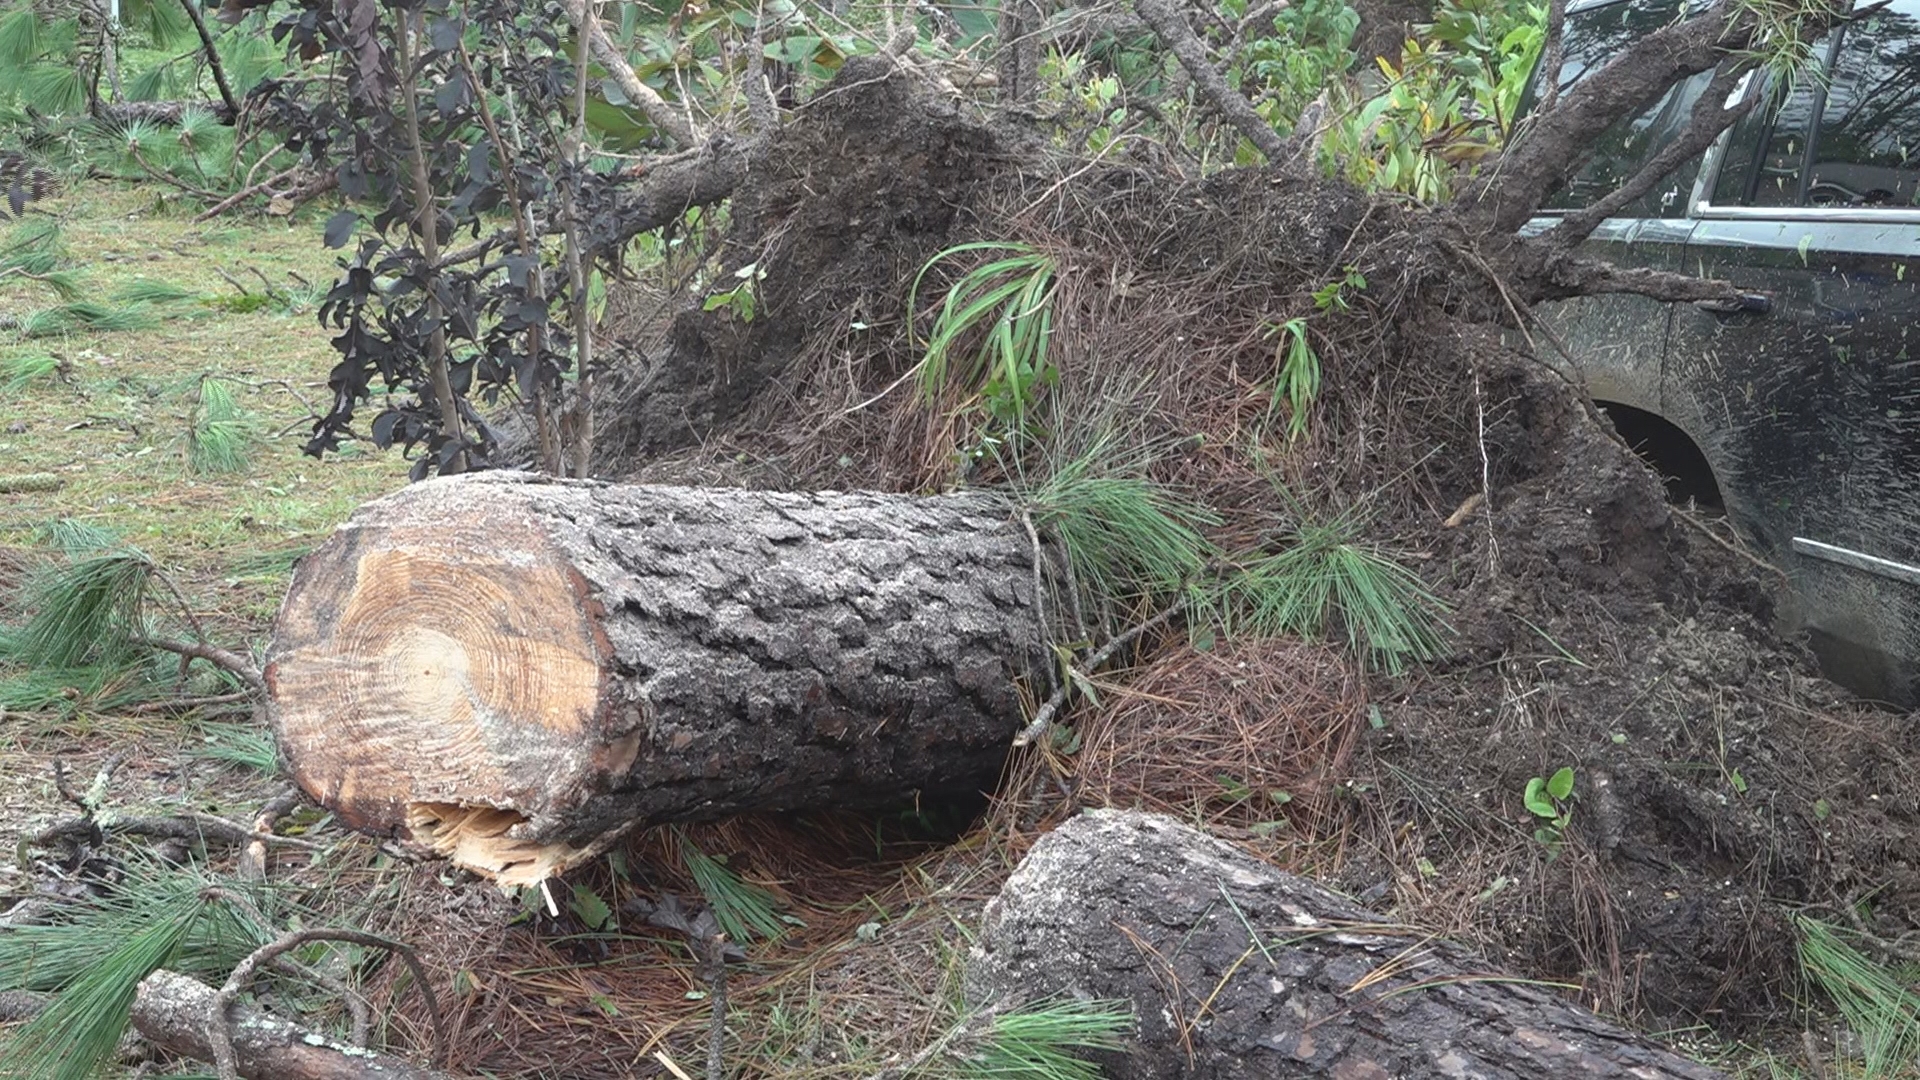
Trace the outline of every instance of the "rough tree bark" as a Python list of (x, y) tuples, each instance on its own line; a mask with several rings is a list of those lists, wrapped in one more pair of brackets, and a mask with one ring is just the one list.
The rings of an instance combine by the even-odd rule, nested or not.
[(1118, 999), (1132, 1004), (1137, 1029), (1123, 1050), (1097, 1056), (1112, 1080), (1160, 1080), (1167, 1077), (1333, 1077), (1349, 1080), (1425, 1077), (1535, 1079), (1544, 1076), (1632, 1077), (1636, 1080), (1701, 1080), (1721, 1076), (1569, 1003), (1546, 987), (1493, 973), (1473, 953), (1407, 926), (1395, 925), (1306, 880), (1284, 873), (1169, 817), (1093, 810), (1040, 840), (990, 904), (967, 976), (967, 996), (984, 1007), (1053, 997)]
[(631, 825), (767, 810), (877, 804), (992, 785), (1021, 718), (1016, 684), (1041, 655), (1031, 540), (1004, 502), (986, 492), (927, 498), (851, 493), (806, 494), (610, 485), (492, 473), (420, 483), (365, 506), (301, 565), (275, 624), (266, 672), (273, 720), (286, 763), (304, 790), (357, 828), (410, 837), (504, 883), (533, 883), (593, 854)]
[[(236, 1007), (228, 1018), (239, 1075), (250, 1080), (447, 1080), (447, 1074), (413, 1065), (398, 1057), (340, 1043), (280, 1018), (245, 1007)], [(191, 977), (160, 969), (139, 984), (131, 1014), (132, 1024), (142, 1037), (169, 1052), (202, 1061), (212, 1061), (213, 1051), (207, 1033), (213, 1022), (216, 991)]]

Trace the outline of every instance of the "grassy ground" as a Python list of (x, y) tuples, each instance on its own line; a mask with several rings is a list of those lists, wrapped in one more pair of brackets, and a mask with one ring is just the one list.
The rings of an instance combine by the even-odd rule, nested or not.
[[(405, 483), (406, 463), (396, 454), (349, 451), (321, 462), (301, 454), (310, 406), (325, 406), (325, 379), (335, 357), (315, 316), (315, 301), (333, 277), (333, 255), (320, 244), (321, 210), (285, 219), (190, 221), (196, 209), (157, 197), (154, 189), (89, 182), (31, 209), (25, 222), (0, 233), (0, 245), (57, 222), (65, 272), (78, 288), (76, 297), (130, 313), (143, 329), (80, 329), (31, 337), (36, 312), (62, 302), (52, 289), (19, 273), (0, 279), (0, 524), (0, 586), (8, 592), (43, 554), (40, 536), (47, 525), (66, 518), (107, 530), (143, 550), (176, 581), (220, 645), (243, 650), (258, 647), (287, 582), (291, 564), (362, 502)], [(182, 769), (179, 752), (201, 737), (197, 720), (82, 712), (0, 715), (0, 894), (18, 886), (26, 870), (9, 858), (16, 838), (64, 812), (52, 785), (51, 761), (59, 757), (85, 779), (110, 754), (127, 756), (109, 795), (115, 808), (129, 813), (145, 806), (258, 807), (257, 785), (232, 772)], [(196, 471), (189, 459), (190, 435), (203, 376), (228, 379), (240, 414), (228, 432), (241, 450), (231, 472)], [(129, 297), (142, 293), (187, 295), (144, 303)]]

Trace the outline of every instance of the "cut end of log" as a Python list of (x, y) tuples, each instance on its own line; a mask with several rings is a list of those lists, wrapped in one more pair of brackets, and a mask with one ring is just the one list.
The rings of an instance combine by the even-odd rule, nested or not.
[(406, 807), (406, 826), (414, 841), (457, 864), (498, 883), (502, 888), (533, 886), (597, 855), (605, 843), (579, 847), (561, 843), (540, 843), (510, 835), (515, 829), (526, 825), (528, 818), (517, 812), (490, 807), (419, 801)]
[(628, 731), (610, 731), (601, 691), (607, 646), (594, 601), (527, 501), (528, 484), (492, 481), (481, 498), (450, 481), (430, 481), (371, 504), (302, 563), (277, 622), (267, 675), (276, 730), (296, 779), (307, 792), (356, 828), (384, 834), (408, 833), (489, 877), (560, 869), (579, 848), (544, 851), (505, 832), (556, 813), (555, 793), (580, 793), (631, 765), (638, 744)]

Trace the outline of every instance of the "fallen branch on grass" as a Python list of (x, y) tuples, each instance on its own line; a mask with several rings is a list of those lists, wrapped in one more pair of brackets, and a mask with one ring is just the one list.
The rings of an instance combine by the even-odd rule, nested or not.
[[(204, 1025), (200, 1033), (222, 1080), (236, 1080), (243, 1075), (251, 1077), (257, 1074), (241, 1071), (240, 1053), (248, 1044), (248, 1035), (260, 1022), (243, 1011), (235, 1012), (237, 999), (259, 969), (306, 943), (316, 941), (340, 941), (395, 953), (404, 961), (423, 998), (432, 1024), (434, 1047), (431, 1060), (437, 1067), (445, 1062), (447, 1052), (446, 1025), (436, 996), (415, 951), (404, 943), (353, 930), (316, 928), (291, 931), (248, 955), (233, 970), (223, 985), (206, 1004)], [(397, 1075), (387, 1066), (365, 1069), (367, 1074)], [(434, 1074), (413, 1070), (400, 1076), (428, 1076)], [(350, 1053), (371, 1056), (365, 1051), (354, 1048)], [(260, 1073), (273, 1076), (315, 1074)], [(193, 987), (205, 990), (201, 984), (193, 983)], [(362, 1075), (329, 1073), (317, 1075)]]
[(214, 1061), (216, 1032), (229, 1037), (230, 1071), (224, 1075), (261, 1080), (449, 1080), (437, 1069), (419, 1067), (397, 1056), (345, 1045), (272, 1014), (236, 1005), (225, 1014), (225, 1023), (215, 1023), (220, 993), (190, 977), (160, 969), (140, 983), (131, 1014), (133, 1027), (147, 1040), (169, 1052), (202, 1061)]

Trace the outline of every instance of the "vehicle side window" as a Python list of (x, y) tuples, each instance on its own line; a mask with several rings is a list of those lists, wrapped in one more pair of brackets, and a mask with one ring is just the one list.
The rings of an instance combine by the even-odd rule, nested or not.
[(1769, 92), (1775, 102), (1754, 110), (1731, 131), (1728, 155), (1715, 182), (1712, 200), (1716, 205), (1778, 207), (1806, 206), (1873, 207), (1912, 207), (1920, 204), (1920, 0), (1900, 0), (1887, 9), (1841, 28), (1837, 50), (1823, 43), (1814, 52), (1825, 60), (1822, 72), (1792, 80), (1792, 85)]
[(1796, 79), (1787, 87), (1774, 86), (1764, 91), (1771, 100), (1754, 109), (1735, 126), (1730, 136), (1730, 152), (1716, 180), (1712, 201), (1720, 205), (1761, 206), (1796, 206), (1801, 200), (1800, 184), (1813, 117), (1820, 99), (1818, 80), (1810, 75)]
[(1809, 205), (1856, 207), (1910, 207), (1920, 204), (1920, 17), (1920, 0), (1908, 0), (1844, 27), (1815, 138), (1806, 198)]
[[(1695, 101), (1712, 75), (1703, 73), (1674, 87), (1645, 114), (1615, 124), (1597, 139), (1593, 156), (1565, 187), (1548, 198), (1546, 208), (1563, 210), (1581, 208), (1614, 191), (1620, 184), (1634, 175), (1646, 159), (1683, 129)], [(1617, 2), (1571, 11), (1566, 18), (1566, 54), (1561, 73), (1562, 90), (1570, 88), (1591, 69), (1603, 64), (1639, 38), (1672, 22), (1681, 15), (1680, 0), (1661, 0), (1653, 3)], [(1699, 165), (1695, 162), (1681, 166), (1663, 184), (1620, 211), (1623, 217), (1648, 217), (1684, 211), (1684, 192), (1691, 187)]]

